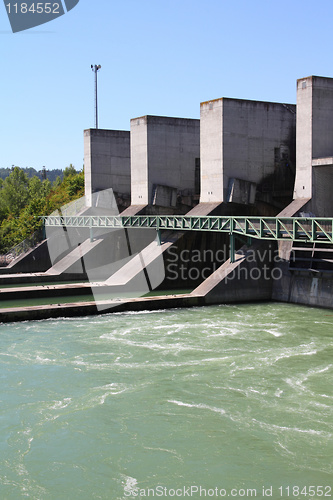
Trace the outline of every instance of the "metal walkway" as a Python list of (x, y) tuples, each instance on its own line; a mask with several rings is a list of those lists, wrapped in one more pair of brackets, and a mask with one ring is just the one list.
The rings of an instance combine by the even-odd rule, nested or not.
[(45, 226), (72, 227), (90, 228), (92, 232), (96, 228), (120, 229), (125, 228), (150, 228), (159, 231), (165, 230), (196, 231), (206, 231), (227, 233), (231, 236), (240, 236), (264, 240), (297, 241), (310, 243), (317, 242), (333, 244), (333, 218), (306, 218), (284, 217), (236, 217), (214, 216), (156, 216), (151, 215), (123, 216), (54, 216), (42, 217)]

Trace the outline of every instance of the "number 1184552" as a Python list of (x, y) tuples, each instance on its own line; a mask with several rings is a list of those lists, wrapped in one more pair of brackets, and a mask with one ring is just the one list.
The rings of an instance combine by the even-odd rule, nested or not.
[(60, 3), (54, 2), (56, 3), (47, 2), (19, 3), (10, 3), (6, 4), (6, 9), (7, 7), (8, 14), (25, 14), (29, 13), (36, 14), (61, 14), (60, 9)]
[(306, 486), (302, 487), (298, 486), (280, 486), (278, 489), (281, 497), (291, 497), (289, 498), (295, 497), (299, 498), (300, 497), (304, 497), (305, 499), (314, 497), (316, 498), (320, 497), (327, 498), (332, 498), (332, 486)]

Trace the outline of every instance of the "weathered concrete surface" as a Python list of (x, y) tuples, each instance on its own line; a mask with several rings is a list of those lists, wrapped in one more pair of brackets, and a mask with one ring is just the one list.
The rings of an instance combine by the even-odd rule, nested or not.
[(287, 242), (279, 242), (278, 247), (280, 262), (276, 263), (276, 267), (280, 272), (280, 279), (274, 281), (272, 291), (272, 300), (280, 301), (285, 302), (290, 302), (291, 297), (290, 292), (291, 280), (292, 276), (289, 270), (289, 264), (293, 243), (293, 242), (285, 241)]
[(12, 261), (8, 266), (0, 268), (0, 276), (8, 274), (18, 273), (37, 272), (45, 272), (51, 265), (50, 258), (47, 249), (47, 241), (45, 240), (40, 243), (40, 244), (21, 255)]
[[(81, 261), (81, 259), (103, 242), (102, 238), (91, 241), (88, 239), (81, 244), (81, 245), (76, 247), (65, 256), (46, 271), (46, 275), (59, 275), (63, 273), (68, 272), (74, 274), (78, 274), (83, 272)], [(80, 267), (77, 269), (74, 267), (79, 263)]]
[(204, 216), (212, 214), (219, 206), (220, 208), (220, 202), (211, 202), (201, 203), (200, 201), (200, 203), (191, 209), (186, 215), (191, 216)]
[(333, 213), (333, 199), (331, 195), (331, 190), (333, 186), (333, 168), (332, 164), (333, 150), (333, 78), (311, 76), (297, 80), (297, 125), (296, 148), (296, 176), (294, 198), (312, 198), (307, 207), (308, 211), (319, 217), (330, 217)]
[(132, 216), (137, 215), (143, 212), (147, 205), (130, 205), (129, 207), (124, 210), (121, 214), (123, 216)]
[(195, 171), (196, 161), (200, 156), (200, 121), (193, 119), (175, 118), (152, 116), (145, 116), (131, 120), (131, 204), (136, 205), (153, 205), (167, 207), (176, 207), (177, 193), (186, 192), (194, 195), (196, 187), (195, 182)]
[(293, 249), (293, 242), (279, 242), (279, 256), (281, 260), (276, 265), (276, 269), (279, 269), (281, 275), (280, 279), (273, 282), (272, 299), (278, 301), (333, 309), (333, 284), (332, 273), (318, 272), (308, 270), (290, 271), (289, 264)]
[(255, 301), (270, 300), (272, 295), (272, 274), (274, 266), (274, 257), (275, 247), (274, 242), (257, 241), (249, 248), (245, 245), (235, 254), (235, 261), (233, 264), (229, 259), (190, 294), (194, 296), (204, 296), (204, 300), (206, 304), (230, 303)]
[(72, 284), (54, 285), (50, 284), (46, 285), (24, 286), (8, 288), (0, 288), (0, 301), (11, 300), (9, 301), (36, 298), (49, 298), (79, 295), (88, 295), (91, 291), (91, 283), (70, 283)]
[(228, 198), (228, 187), (231, 179), (236, 179), (247, 182), (257, 184), (274, 173), (281, 163), (281, 159), (295, 161), (295, 142), (296, 110), (295, 105), (265, 102), (251, 101), (236, 99), (222, 98), (215, 100), (201, 103), (200, 125), (201, 165), (201, 202), (226, 202)]
[[(201, 298), (188, 295), (173, 295), (175, 296), (144, 297), (133, 299), (101, 301), (97, 303), (86, 302), (62, 304), (56, 304), (44, 306), (25, 307), (0, 309), (0, 323), (12, 322), (30, 320), (38, 320), (52, 318), (77, 317), (107, 313), (131, 311), (156, 310), (169, 308), (188, 307), (199, 306), (204, 304)], [(99, 311), (97, 306), (102, 307)]]
[[(257, 300), (270, 300), (273, 295), (274, 300), (285, 300), (289, 295), (289, 282), (290, 274), (288, 270), (289, 260), (292, 242), (285, 242), (279, 243), (279, 248), (275, 242), (270, 242), (255, 240), (250, 247), (245, 245), (236, 254), (235, 263), (228, 260), (198, 287), (191, 294), (205, 296), (205, 303), (233, 302)], [(279, 217), (293, 217), (309, 200), (307, 199), (298, 199), (293, 201), (278, 214)]]
[(312, 159), (312, 165), (313, 167), (320, 166), (328, 166), (332, 167), (333, 165), (333, 157), (329, 157), (325, 158), (318, 158)]
[[(161, 240), (161, 245), (157, 245), (156, 240), (152, 242), (137, 255), (130, 260), (109, 278), (104, 282), (109, 286), (114, 286), (116, 287), (128, 285), (140, 273), (146, 268), (150, 267), (150, 271), (149, 274), (152, 286), (154, 289), (154, 270), (153, 266), (158, 265), (158, 262), (161, 257), (171, 246), (176, 244), (179, 239), (183, 237), (184, 232), (180, 231), (163, 231), (160, 236)], [(190, 216), (201, 215), (208, 215), (218, 207), (220, 203), (205, 203), (197, 205), (186, 214)]]
[(312, 198), (312, 83), (312, 78), (308, 78), (297, 81), (297, 111), (296, 134), (296, 174), (294, 194), (294, 198)]
[(82, 274), (79, 278), (77, 274), (48, 275), (45, 273), (19, 273), (17, 274), (0, 275), (0, 288), (4, 285), (17, 285), (21, 284), (46, 283), (69, 282), (83, 282), (87, 280), (87, 277), (82, 277)]
[(277, 215), (277, 217), (291, 217), (296, 216), (296, 214), (302, 209), (306, 210), (305, 209), (306, 206), (310, 199), (308, 198), (299, 198), (294, 200)]
[(302, 272), (293, 274), (290, 282), (289, 295), (289, 302), (299, 304), (332, 309), (333, 307), (333, 283), (332, 276), (319, 273), (315, 275), (309, 272), (300, 273)]
[[(145, 269), (158, 259), (160, 259), (163, 252), (174, 243), (175, 239), (167, 240), (169, 239), (165, 238), (161, 245), (156, 241), (152, 242), (138, 254), (131, 259), (115, 273), (104, 282), (110, 286), (124, 286), (127, 284)], [(160, 265), (163, 266), (163, 260)], [(154, 289), (155, 285), (151, 285)], [(153, 272), (151, 276), (153, 279)]]
[(130, 174), (130, 132), (128, 131), (93, 129), (89, 129), (84, 131), (84, 160), (85, 182), (85, 191), (88, 205), (91, 205), (92, 194), (99, 191), (112, 188), (116, 195), (119, 206), (122, 197), (127, 198), (129, 205), (131, 187)]
[[(333, 306), (333, 280), (331, 274), (320, 273), (316, 273), (316, 277), (311, 271), (298, 272), (290, 271), (289, 267), (293, 242), (278, 242), (279, 261), (275, 264), (275, 268), (279, 271), (280, 279), (273, 281), (272, 296), (272, 300), (301, 304), (332, 308)], [(278, 215), (281, 217), (291, 217), (298, 213), (301, 209), (306, 210), (309, 205), (309, 199), (300, 198), (295, 200)]]

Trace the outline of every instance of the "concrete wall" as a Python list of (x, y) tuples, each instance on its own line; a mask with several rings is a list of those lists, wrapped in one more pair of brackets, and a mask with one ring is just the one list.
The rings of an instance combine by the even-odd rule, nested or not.
[(201, 191), (200, 202), (226, 202), (228, 198), (228, 188), (230, 180), (235, 178), (240, 180), (258, 184), (266, 177), (273, 174), (277, 166), (276, 155), (284, 154), (293, 159), (295, 146), (296, 109), (295, 105), (222, 98), (215, 100), (201, 103), (200, 135), (201, 139)]
[(316, 273), (316, 275), (309, 271), (302, 271), (291, 273), (288, 268), (288, 263), (286, 263), (284, 271), (282, 268), (283, 274), (281, 280), (274, 282), (273, 289), (272, 300), (312, 306), (333, 309), (333, 281), (331, 275), (323, 273)]
[(97, 129), (84, 130), (84, 160), (85, 182), (85, 191), (88, 203), (90, 206), (92, 193), (102, 190), (112, 188), (115, 193), (119, 195), (130, 195), (130, 132), (126, 131), (105, 130)]
[(251, 247), (243, 246), (235, 255), (235, 261), (233, 264), (229, 259), (192, 292), (193, 295), (200, 296), (204, 296), (205, 305), (213, 304), (271, 300), (274, 277), (272, 274), (274, 266), (274, 258), (276, 250), (276, 246), (275, 242), (271, 242), (256, 240)]
[(297, 80), (297, 125), (296, 176), (294, 198), (307, 197), (312, 197), (311, 202), (306, 206), (307, 210), (317, 216), (333, 216), (333, 200), (330, 194), (333, 184), (333, 78), (311, 76)]
[(296, 176), (295, 183), (294, 198), (311, 198), (312, 194), (312, 91), (311, 78), (297, 80), (297, 111), (296, 134)]
[(327, 308), (333, 309), (333, 281), (331, 277), (326, 275), (322, 275), (314, 276), (309, 273), (304, 273), (302, 276), (301, 272), (299, 275), (296, 275), (291, 278), (290, 289), (290, 297), (289, 301), (292, 303)]
[(195, 160), (200, 157), (200, 120), (152, 116), (145, 116), (131, 120), (131, 201), (132, 205), (152, 204), (157, 185), (170, 188), (170, 195), (166, 196), (166, 190), (163, 188), (163, 195), (154, 198), (157, 205), (159, 200), (165, 200), (160, 203), (168, 203), (174, 199), (173, 190), (190, 192), (194, 194), (195, 188)]

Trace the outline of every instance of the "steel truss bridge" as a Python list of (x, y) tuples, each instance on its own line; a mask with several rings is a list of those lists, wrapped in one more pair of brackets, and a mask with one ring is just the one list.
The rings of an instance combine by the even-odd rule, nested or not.
[(97, 229), (148, 228), (157, 230), (204, 231), (227, 233), (258, 239), (307, 242), (312, 243), (316, 242), (333, 244), (333, 218), (320, 218), (254, 217), (204, 216), (152, 215), (120, 216), (54, 216), (42, 217), (45, 226), (74, 227)]
[(233, 235), (265, 240), (294, 241), (313, 243), (318, 242), (322, 243), (333, 244), (333, 218), (326, 218), (248, 217), (204, 216), (152, 215), (120, 216), (54, 216), (42, 217), (45, 227), (74, 227), (96, 229), (150, 228), (159, 231), (169, 230), (192, 231), (205, 231), (225, 233)]
[(226, 233), (230, 235), (230, 253), (231, 263), (235, 258), (235, 238), (246, 238), (249, 245), (253, 238), (263, 240), (288, 241), (308, 243), (316, 243), (333, 244), (333, 218), (255, 217), (201, 216), (155, 215), (146, 215), (124, 216), (117, 216), (54, 216), (42, 217), (45, 227), (82, 228), (90, 229), (90, 238), (93, 239), (94, 229), (110, 229), (144, 228), (155, 229), (160, 237), (160, 231), (206, 231), (220, 233)]

